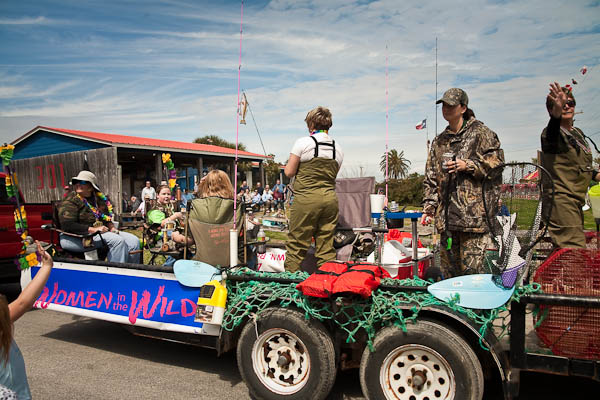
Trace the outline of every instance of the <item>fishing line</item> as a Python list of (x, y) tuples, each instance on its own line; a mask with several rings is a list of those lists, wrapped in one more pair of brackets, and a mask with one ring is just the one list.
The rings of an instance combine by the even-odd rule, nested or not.
[[(249, 102), (247, 100), (247, 96), (246, 99), (246, 105), (248, 109), (250, 112), (255, 128), (261, 144), (262, 149), (264, 154), (267, 155), (266, 149), (265, 148), (258, 128)], [(246, 93), (244, 92), (243, 92), (244, 94)]]

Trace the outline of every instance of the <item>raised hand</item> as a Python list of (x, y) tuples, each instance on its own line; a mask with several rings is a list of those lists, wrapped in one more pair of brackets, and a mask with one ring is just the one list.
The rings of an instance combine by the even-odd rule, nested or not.
[(560, 85), (556, 82), (550, 84), (550, 93), (547, 95), (553, 100), (553, 106), (551, 110), (550, 109), (550, 114), (555, 118), (561, 118), (562, 112), (564, 106), (568, 100), (566, 93), (564, 93)]

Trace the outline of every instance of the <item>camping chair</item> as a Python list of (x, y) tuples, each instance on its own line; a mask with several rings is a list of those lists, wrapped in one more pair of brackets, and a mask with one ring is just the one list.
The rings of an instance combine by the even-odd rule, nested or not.
[[(336, 192), (338, 199), (339, 206), (338, 231), (334, 240), (334, 247), (336, 247), (337, 259), (343, 261), (349, 261), (351, 257), (355, 245), (370, 247), (374, 242), (374, 237), (370, 233), (358, 235), (353, 233), (348, 229), (370, 227), (371, 223), (370, 204), (370, 194), (374, 192), (375, 182), (375, 177), (362, 177), (360, 178), (346, 178), (336, 179)], [(364, 243), (360, 243), (361, 239)]]
[[(187, 221), (188, 235), (191, 234), (194, 240), (196, 250), (192, 259), (206, 263), (214, 266), (228, 267), (230, 264), (230, 240), (229, 231), (234, 228), (233, 217), (233, 209), (231, 216), (225, 216), (227, 220), (222, 223), (207, 223), (200, 219), (199, 214), (194, 208), (194, 202), (199, 200), (194, 200), (188, 204), (188, 217)], [(244, 226), (240, 222), (236, 227), (239, 233)], [(240, 248), (238, 244), (238, 259), (241, 255)], [(244, 241), (238, 234), (238, 240)], [(239, 264), (236, 259), (234, 264)]]
[[(530, 267), (535, 247), (546, 234), (554, 193), (554, 188), (550, 174), (543, 168), (535, 164), (523, 162), (503, 164), (490, 170), (486, 176), (482, 186), (484, 207), (486, 216), (486, 221), (495, 249), (488, 252), (485, 262), (485, 269), (494, 275), (495, 283), (509, 289), (517, 282), (528, 279)], [(505, 215), (499, 215), (499, 199), (506, 206)], [(521, 190), (522, 187), (527, 187), (526, 191)]]
[[(49, 241), (52, 243), (57, 243), (60, 245), (59, 235), (62, 234), (82, 239), (90, 239), (97, 234), (102, 235), (98, 233), (81, 235), (83, 234), (76, 234), (65, 231), (61, 228), (58, 212), (58, 207), (61, 201), (51, 201), (52, 209), (52, 224), (46, 224), (41, 226), (42, 229), (50, 231), (51, 236)], [(103, 246), (98, 249), (92, 245), (88, 247), (84, 247), (84, 251), (81, 253), (68, 251), (61, 248), (60, 251), (76, 258), (91, 260), (104, 260), (108, 253), (108, 247), (104, 240), (102, 239)], [(54, 237), (55, 233), (58, 237)]]

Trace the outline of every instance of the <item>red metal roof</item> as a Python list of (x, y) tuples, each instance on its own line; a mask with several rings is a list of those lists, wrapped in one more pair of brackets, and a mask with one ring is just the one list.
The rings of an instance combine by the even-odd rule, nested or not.
[[(38, 126), (17, 140), (17, 142), (22, 140), (39, 130), (44, 130), (57, 133), (62, 133), (79, 137), (107, 143), (115, 145), (124, 145), (141, 146), (165, 148), (186, 151), (194, 151), (235, 156), (235, 149), (211, 145), (195, 143), (174, 141), (170, 140), (147, 138), (132, 136), (93, 132), (82, 131), (67, 129)], [(258, 157), (264, 160), (270, 157), (260, 154), (242, 151), (238, 151), (238, 155), (249, 157)]]

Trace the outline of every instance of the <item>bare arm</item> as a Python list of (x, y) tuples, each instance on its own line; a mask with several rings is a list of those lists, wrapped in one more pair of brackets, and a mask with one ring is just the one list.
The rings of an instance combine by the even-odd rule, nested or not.
[(39, 296), (49, 277), (53, 265), (53, 261), (51, 257), (47, 252), (43, 250), (40, 243), (36, 241), (37, 247), (37, 251), (42, 254), (42, 266), (30, 283), (24, 289), (16, 300), (9, 304), (9, 310), (12, 324), (19, 319), (24, 313), (30, 309), (35, 301)]
[(287, 177), (290, 178), (294, 177), (296, 175), (300, 162), (300, 157), (296, 155), (292, 154), (291, 153), (288, 162), (285, 167), (284, 172)]

